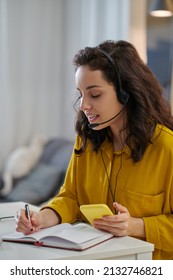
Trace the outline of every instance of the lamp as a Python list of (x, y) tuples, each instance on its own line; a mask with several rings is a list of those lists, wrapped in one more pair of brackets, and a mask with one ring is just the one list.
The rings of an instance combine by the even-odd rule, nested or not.
[(152, 0), (149, 7), (149, 11), (150, 15), (157, 17), (169, 17), (173, 15), (173, 0)]

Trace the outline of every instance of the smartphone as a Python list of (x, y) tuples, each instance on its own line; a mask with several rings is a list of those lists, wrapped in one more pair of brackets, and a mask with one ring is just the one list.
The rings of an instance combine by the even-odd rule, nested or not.
[(90, 223), (93, 224), (94, 219), (100, 219), (104, 216), (113, 215), (113, 214), (109, 207), (105, 204), (89, 204), (87, 205), (82, 205), (80, 206), (80, 210)]

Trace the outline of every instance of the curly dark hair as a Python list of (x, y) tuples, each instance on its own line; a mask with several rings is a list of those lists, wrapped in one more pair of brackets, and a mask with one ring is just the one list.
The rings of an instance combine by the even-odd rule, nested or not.
[[(120, 90), (119, 87), (119, 80), (120, 78), (123, 90), (129, 94), (129, 100), (125, 107), (127, 116), (127, 121), (125, 129), (128, 129), (128, 134), (126, 139), (126, 143), (131, 150), (131, 155), (134, 162), (140, 161), (148, 145), (151, 141), (156, 124), (162, 124), (173, 130), (173, 118), (171, 114), (171, 109), (169, 104), (164, 97), (162, 86), (148, 67), (142, 60), (134, 46), (130, 43), (122, 40), (117, 42), (110, 40), (108, 40), (95, 47), (87, 47), (79, 51), (74, 57), (73, 62), (76, 71), (80, 66), (85, 65), (89, 66), (91, 70), (99, 70), (103, 71), (105, 79), (115, 87), (116, 91)], [(84, 150), (88, 139), (92, 144), (93, 150), (98, 151), (101, 145), (107, 137), (111, 142), (112, 140), (111, 132), (109, 127), (97, 131), (93, 130), (88, 127), (89, 122), (84, 113), (78, 109), (75, 128), (77, 133), (82, 138), (82, 145), (80, 149), (75, 151), (77, 154), (81, 154)], [(105, 55), (99, 51), (100, 49), (106, 51), (111, 57), (115, 65), (113, 65)]]

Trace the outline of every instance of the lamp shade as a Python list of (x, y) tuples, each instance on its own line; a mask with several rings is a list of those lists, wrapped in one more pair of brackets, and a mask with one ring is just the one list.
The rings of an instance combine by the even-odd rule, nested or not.
[(173, 15), (173, 0), (152, 0), (149, 6), (149, 11), (150, 15), (158, 17), (169, 17)]

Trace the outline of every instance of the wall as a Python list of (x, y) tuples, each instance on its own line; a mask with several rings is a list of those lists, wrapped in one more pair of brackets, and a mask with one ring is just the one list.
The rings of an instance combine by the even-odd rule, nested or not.
[[(173, 86), (171, 86), (172, 82), (173, 60), (173, 17), (153, 17), (148, 14), (147, 19), (147, 46), (148, 64), (150, 68), (155, 74), (161, 83), (164, 89), (164, 93), (166, 97), (171, 103), (173, 105), (172, 101), (173, 91)], [(148, 0), (148, 7), (151, 2), (152, 1)]]
[[(0, 119), (1, 143), (0, 148), (0, 166), (13, 149), (24, 144), (36, 134), (43, 134), (46, 138), (55, 137), (63, 137), (71, 139), (75, 139), (74, 125), (75, 113), (73, 107), (75, 96), (74, 71), (72, 64), (72, 59), (77, 50), (88, 45), (93, 46), (107, 39), (112, 39), (116, 40), (123, 39), (134, 42), (144, 60), (146, 56), (146, 43), (145, 37), (146, 29), (145, 16), (146, 12), (145, 7), (146, 0), (42, 0), (0, 0), (0, 83), (1, 87), (0, 94), (1, 99), (0, 106), (0, 110), (1, 114)], [(135, 8), (136, 7), (140, 8), (140, 13)]]

